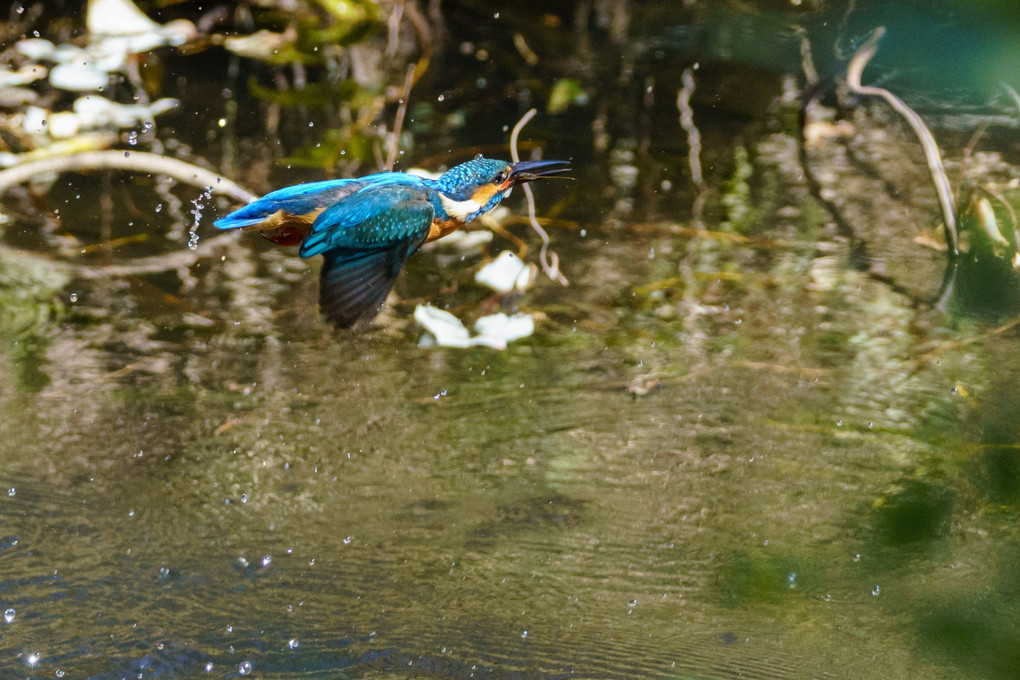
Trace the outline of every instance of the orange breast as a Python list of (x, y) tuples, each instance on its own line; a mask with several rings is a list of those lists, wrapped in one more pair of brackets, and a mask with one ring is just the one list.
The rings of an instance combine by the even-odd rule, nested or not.
[(456, 220), (446, 220), (434, 219), (431, 226), (426, 242), (434, 241), (447, 235), (458, 229), (463, 224)]
[(288, 246), (299, 244), (310, 232), (312, 224), (324, 208), (319, 208), (308, 213), (302, 214), (294, 214), (279, 210), (267, 217), (257, 224), (247, 226), (242, 229), (248, 231), (258, 231), (262, 236), (279, 245)]

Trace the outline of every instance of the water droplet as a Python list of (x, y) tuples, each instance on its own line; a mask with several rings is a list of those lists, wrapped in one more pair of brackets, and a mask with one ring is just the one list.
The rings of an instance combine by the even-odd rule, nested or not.
[(212, 672), (214, 665), (212, 662), (208, 662), (207, 664), (206, 662), (205, 668), (206, 672)]
[(838, 427), (842, 427), (843, 423), (844, 422), (840, 419), (841, 420), (837, 420), (836, 425)]
[(438, 102), (442, 102), (445, 101), (445, 95), (441, 94), (439, 96), (438, 94), (437, 100)]
[(199, 237), (197, 233), (193, 233), (189, 236), (188, 245), (189, 250), (197, 250), (199, 241)]
[(244, 676), (249, 675), (252, 671), (252, 663), (246, 660), (241, 662), (238, 666), (237, 671), (239, 675)]
[(292, 639), (288, 641), (288, 647), (293, 650), (293, 649), (297, 649), (299, 646), (299, 641), (296, 639)]
[(129, 132), (128, 139), (128, 143), (132, 146), (137, 145), (138, 141), (138, 131), (133, 130)]
[(129, 518), (130, 517), (134, 517), (135, 515), (135, 511), (132, 509), (130, 509), (128, 513)]
[(71, 293), (69, 297), (70, 302), (75, 304), (78, 300), (78, 294), (76, 293)]
[(224, 128), (227, 124), (227, 122), (226, 118), (222, 118), (218, 119), (217, 124), (220, 128)]
[(529, 633), (528, 632), (527, 630), (523, 630), (521, 634), (522, 639), (525, 638), (527, 638)]
[(787, 583), (791, 589), (796, 587), (797, 575), (795, 572), (792, 572), (787, 575)]
[(168, 579), (170, 576), (170, 570), (167, 566), (162, 566), (159, 570), (159, 575), (161, 579)]
[(63, 678), (65, 676), (65, 672), (61, 669), (57, 669), (55, 672), (55, 677), (59, 678)]
[(160, 213), (163, 207), (163, 205), (164, 204), (160, 203), (156, 205), (155, 210), (156, 213)]
[(245, 493), (241, 495), (241, 502), (243, 503), (247, 503), (248, 499), (248, 495)]
[(872, 590), (871, 594), (876, 597), (880, 595), (880, 587), (879, 585), (875, 585)]
[(142, 126), (143, 132), (147, 133), (153, 129), (154, 125), (155, 124), (151, 121), (145, 121)]
[(8, 489), (7, 495), (10, 497), (14, 497), (16, 494), (16, 487), (12, 487)]
[(27, 662), (29, 666), (33, 667), (37, 665), (41, 658), (41, 653), (35, 652), (30, 654), (27, 658)]
[(353, 536), (348, 536), (343, 539), (343, 543), (348, 546), (353, 540)]
[(228, 633), (232, 633), (233, 631), (233, 626), (230, 624), (228, 624), (226, 628), (226, 630)]
[(124, 155), (126, 158), (130, 157), (130, 152), (125, 150)]
[(268, 555), (263, 556), (261, 563), (262, 567), (267, 567), (271, 564), (272, 560), (272, 559), (271, 555), (266, 554)]
[(7, 608), (4, 613), (4, 621), (8, 624), (12, 623), (16, 616), (16, 610), (13, 608)]
[(855, 554), (853, 558), (853, 561), (857, 562), (861, 560), (862, 559), (862, 555), (859, 553), (857, 554)]

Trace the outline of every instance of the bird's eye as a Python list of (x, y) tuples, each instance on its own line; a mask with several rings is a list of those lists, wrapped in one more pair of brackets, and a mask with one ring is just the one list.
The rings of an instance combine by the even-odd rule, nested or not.
[(501, 172), (497, 177), (497, 183), (503, 183), (509, 180), (512, 174), (512, 170), (508, 167), (508, 168)]

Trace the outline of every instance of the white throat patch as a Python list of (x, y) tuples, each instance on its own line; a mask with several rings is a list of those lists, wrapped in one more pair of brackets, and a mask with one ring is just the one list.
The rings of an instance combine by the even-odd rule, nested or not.
[(482, 206), (476, 201), (472, 199), (461, 201), (457, 201), (448, 197), (440, 192), (439, 196), (444, 209), (449, 216), (463, 222), (468, 217), (479, 211)]

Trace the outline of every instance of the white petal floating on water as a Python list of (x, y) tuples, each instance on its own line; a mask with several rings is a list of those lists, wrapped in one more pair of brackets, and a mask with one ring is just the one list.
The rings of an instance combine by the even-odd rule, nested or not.
[(48, 122), (48, 130), (51, 138), (58, 139), (67, 139), (76, 136), (81, 128), (79, 117), (75, 114), (71, 112), (55, 112), (50, 115)]
[(106, 86), (109, 79), (109, 74), (87, 61), (74, 61), (64, 64), (59, 64), (50, 71), (49, 78), (51, 85), (58, 89), (77, 92), (97, 90)]
[[(457, 317), (450, 313), (428, 305), (417, 305), (414, 314), (414, 319), (427, 330), (435, 344), (446, 347), (467, 347), (471, 344), (469, 331)], [(421, 346), (428, 346), (424, 337)]]
[(75, 45), (65, 43), (56, 46), (51, 58), (54, 62), (62, 64), (86, 61), (91, 62), (92, 58), (85, 50)]
[(15, 109), (19, 109), (37, 102), (40, 98), (38, 93), (31, 89), (26, 87), (4, 87), (0, 86), (0, 108)]
[(510, 316), (500, 313), (483, 317), (476, 322), (475, 329), (478, 334), (472, 337), (469, 331), (457, 317), (450, 313), (427, 305), (417, 305), (413, 318), (429, 332), (422, 339), (420, 346), (424, 347), (435, 346), (462, 348), (473, 346), (485, 346), (503, 351), (509, 342), (530, 336), (534, 333), (534, 320), (530, 314), (517, 314)]
[(16, 71), (10, 71), (0, 70), (0, 89), (6, 89), (29, 84), (46, 76), (48, 71), (45, 67), (33, 64), (22, 68)]
[(51, 41), (40, 38), (32, 38), (19, 41), (14, 46), (16, 51), (29, 59), (33, 61), (55, 61), (54, 56), (57, 48)]
[(525, 263), (511, 251), (503, 251), (491, 262), (482, 267), (475, 275), (475, 281), (503, 294), (527, 290), (534, 282), (536, 271), (534, 267)]
[(25, 109), (22, 123), (22, 127), (25, 132), (31, 135), (43, 135), (47, 133), (46, 127), (49, 113), (46, 109), (35, 106), (30, 106)]
[(168, 98), (159, 99), (147, 105), (138, 104), (132, 105), (121, 104), (97, 95), (90, 95), (76, 100), (73, 105), (74, 112), (78, 115), (82, 128), (115, 127), (119, 129), (132, 127), (175, 108), (180, 104), (177, 100)]
[(422, 168), (414, 167), (406, 170), (406, 173), (416, 176), (434, 180), (439, 178), (443, 173), (438, 173)]
[(477, 253), (482, 251), (486, 245), (492, 241), (494, 237), (493, 233), (487, 230), (473, 231), (458, 230), (442, 238), (427, 245), (432, 249), (453, 250), (463, 253)]
[(89, 33), (103, 35), (130, 35), (156, 31), (162, 27), (146, 15), (130, 0), (89, 0), (86, 12), (86, 27)]
[(489, 338), (501, 343), (505, 346), (508, 343), (533, 335), (535, 328), (534, 320), (531, 314), (521, 313), (509, 316), (501, 312), (496, 314), (482, 317), (477, 320), (474, 328), (479, 335), (474, 339)]
[(197, 37), (197, 29), (193, 23), (187, 20), (177, 20), (161, 25), (151, 19), (129, 0), (90, 0), (86, 11), (86, 27), (92, 39), (92, 48), (101, 54), (140, 54), (164, 45), (179, 46)]
[(248, 35), (226, 37), (223, 42), (223, 48), (241, 56), (255, 59), (270, 60), (274, 58), (280, 50), (295, 42), (298, 36), (296, 31), (289, 29), (282, 33), (278, 33), (262, 29)]

